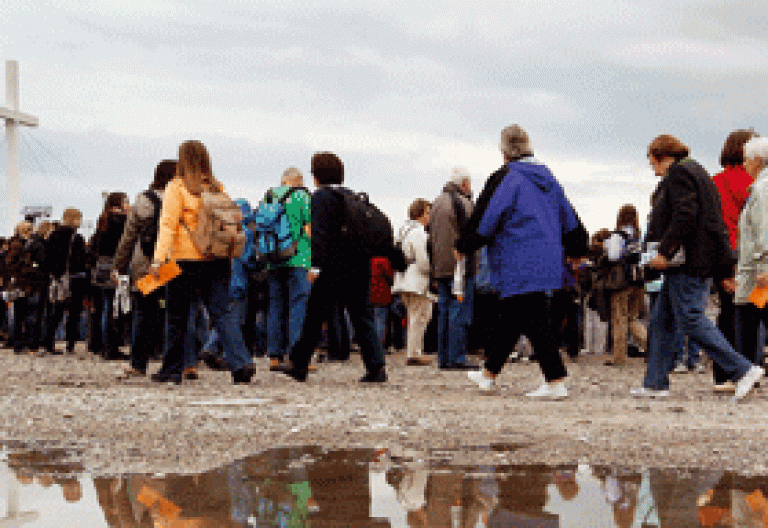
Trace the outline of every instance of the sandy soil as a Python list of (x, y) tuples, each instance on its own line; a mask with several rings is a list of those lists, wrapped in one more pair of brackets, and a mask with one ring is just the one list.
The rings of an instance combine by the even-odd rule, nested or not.
[(499, 377), (499, 391), (482, 395), (461, 372), (442, 372), (433, 367), (405, 367), (403, 356), (388, 356), (388, 383), (369, 387), (356, 382), (364, 370), (358, 358), (344, 364), (322, 364), (304, 385), (267, 370), (266, 360), (257, 359), (258, 372), (249, 386), (233, 386), (228, 373), (201, 369), (201, 379), (178, 386), (152, 383), (148, 380), (118, 382), (115, 376), (125, 368), (125, 362), (102, 362), (80, 350), (77, 356), (30, 357), (14, 355), (9, 349), (0, 350), (0, 443), (19, 440), (80, 449), (86, 469), (96, 475), (135, 472), (195, 472), (207, 470), (272, 447), (309, 444), (327, 447), (388, 447), (392, 452), (426, 450), (453, 463), (541, 463), (560, 464), (582, 462), (628, 467), (693, 467), (734, 470), (743, 473), (768, 473), (764, 452), (768, 451), (768, 381), (740, 404), (712, 391), (711, 372), (675, 375), (668, 400), (635, 400), (628, 393), (641, 382), (645, 363), (637, 359), (622, 368), (602, 366), (601, 358), (592, 356), (568, 364), (570, 399), (559, 402), (530, 401), (523, 395), (542, 381), (537, 365), (525, 363), (509, 364)]

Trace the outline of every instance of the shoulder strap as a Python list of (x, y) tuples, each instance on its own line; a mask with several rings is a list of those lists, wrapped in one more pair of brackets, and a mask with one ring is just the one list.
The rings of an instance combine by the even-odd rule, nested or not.
[(291, 195), (300, 190), (307, 190), (303, 187), (291, 187), (282, 198), (279, 199), (278, 202), (280, 205), (284, 205), (286, 202), (291, 196)]

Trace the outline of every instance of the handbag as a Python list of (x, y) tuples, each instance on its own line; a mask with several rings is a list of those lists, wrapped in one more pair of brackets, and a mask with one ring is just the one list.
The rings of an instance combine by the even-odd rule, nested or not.
[(59, 278), (51, 277), (51, 281), (49, 287), (49, 301), (55, 303), (60, 303), (66, 301), (71, 298), (71, 276), (69, 271), (70, 263), (75, 235), (73, 235), (70, 240), (68, 254), (65, 263), (65, 271)]

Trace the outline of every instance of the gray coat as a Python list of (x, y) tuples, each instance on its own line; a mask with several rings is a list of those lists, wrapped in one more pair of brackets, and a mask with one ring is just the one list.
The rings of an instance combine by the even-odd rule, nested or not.
[[(121, 274), (126, 274), (129, 268), (131, 272), (131, 281), (136, 291), (136, 281), (146, 274), (150, 265), (152, 255), (145, 256), (139, 244), (138, 236), (145, 226), (153, 221), (154, 205), (145, 195), (143, 190), (136, 198), (127, 218), (124, 230), (114, 257), (114, 268)], [(150, 190), (160, 198), (162, 204), (164, 192), (160, 190)]]
[[(442, 193), (436, 199), (433, 204), (430, 216), (429, 232), (431, 243), (431, 258), (432, 274), (434, 278), (453, 278), (456, 264), (454, 249), (460, 234), (457, 216), (451, 194), (457, 196), (466, 214), (466, 220), (470, 217), (473, 207), (471, 200), (461, 193), (459, 186), (450, 181), (444, 188)], [(473, 270), (473, 266), (468, 266), (469, 270)]]
[(757, 276), (768, 271), (768, 178), (761, 173), (750, 188), (750, 195), (740, 216), (739, 224), (738, 261), (736, 273), (736, 280), (737, 286), (734, 301), (737, 305), (747, 304), (749, 296), (757, 285)]

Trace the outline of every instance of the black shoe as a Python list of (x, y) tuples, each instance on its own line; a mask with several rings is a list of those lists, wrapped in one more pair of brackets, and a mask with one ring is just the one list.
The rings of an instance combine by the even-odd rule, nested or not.
[(228, 370), (226, 363), (220, 358), (209, 353), (201, 356), (200, 358), (209, 369), (216, 371), (221, 371)]
[(308, 369), (299, 369), (295, 367), (290, 368), (281, 372), (299, 382), (306, 382), (308, 374)]
[(150, 376), (151, 381), (161, 383), (171, 382), (178, 385), (182, 384), (182, 378), (181, 374), (173, 375), (168, 374), (161, 371), (158, 371)]
[(386, 370), (382, 367), (374, 371), (370, 371), (366, 373), (367, 374), (358, 380), (362, 383), (383, 383), (387, 381)]
[(243, 367), (232, 373), (232, 379), (234, 384), (246, 384), (250, 383), (251, 379), (255, 372), (255, 368), (252, 363)]

